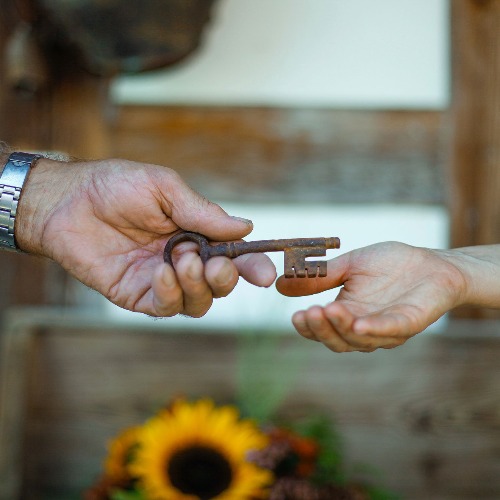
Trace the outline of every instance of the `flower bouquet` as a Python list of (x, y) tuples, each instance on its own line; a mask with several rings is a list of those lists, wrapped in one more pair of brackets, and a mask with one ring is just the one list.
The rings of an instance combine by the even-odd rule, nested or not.
[(126, 429), (110, 442), (102, 476), (84, 495), (85, 500), (254, 500), (262, 499), (277, 500), (347, 500), (392, 499), (396, 497), (363, 485), (353, 484), (343, 477), (337, 436), (332, 430), (331, 422), (321, 419), (294, 425), (278, 425), (268, 422), (258, 425), (254, 420), (242, 417), (237, 407), (232, 405), (218, 406), (210, 399), (203, 399), (192, 402), (177, 398), (168, 408), (161, 410), (142, 425)]

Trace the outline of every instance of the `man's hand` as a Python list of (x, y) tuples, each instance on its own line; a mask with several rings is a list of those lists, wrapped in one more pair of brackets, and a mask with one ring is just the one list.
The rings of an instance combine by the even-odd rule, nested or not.
[(292, 318), (295, 328), (304, 337), (321, 342), (335, 352), (363, 351), (370, 352), (378, 348), (392, 348), (402, 344), (411, 337), (423, 330), (452, 308), (467, 302), (474, 302), (467, 285), (471, 270), (478, 264), (478, 259), (460, 251), (433, 250), (414, 247), (399, 243), (392, 242), (373, 245), (350, 252), (328, 261), (328, 277), (312, 279), (286, 279), (280, 276), (276, 286), (282, 294), (290, 296), (309, 295), (344, 285), (335, 301), (324, 307), (314, 306), (305, 311), (298, 311)]
[(192, 244), (179, 244), (173, 256), (175, 270), (163, 262), (163, 248), (170, 237), (179, 229), (200, 232), (210, 239), (223, 241), (240, 239), (250, 233), (253, 227), (250, 221), (230, 216), (217, 205), (210, 202), (194, 191), (170, 168), (118, 160), (63, 163), (42, 159), (30, 173), (19, 202), (16, 226), (16, 241), (21, 250), (51, 258), (60, 264), (81, 282), (98, 291), (114, 303), (124, 308), (154, 316), (171, 316), (180, 313), (195, 317), (203, 316), (209, 309), (214, 298), (229, 295), (241, 276), (257, 286), (270, 286), (277, 275), (271, 260), (263, 255), (246, 255), (232, 261), (224, 257), (211, 258), (204, 267)]

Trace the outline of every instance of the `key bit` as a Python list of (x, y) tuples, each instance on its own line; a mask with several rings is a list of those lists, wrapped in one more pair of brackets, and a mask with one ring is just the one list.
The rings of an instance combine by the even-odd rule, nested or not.
[(283, 251), (285, 255), (284, 266), (284, 274), (286, 278), (323, 277), (327, 275), (327, 261), (308, 261), (305, 257), (320, 256), (325, 256), (327, 249), (340, 249), (340, 241), (338, 237), (316, 238), (306, 238), (263, 240), (244, 242), (232, 242), (210, 243), (202, 234), (191, 232), (180, 232), (173, 236), (167, 243), (164, 250), (164, 261), (172, 265), (172, 252), (175, 246), (181, 242), (190, 241), (197, 243), (199, 247), (199, 252), (203, 263), (215, 256), (224, 256), (232, 258), (249, 253), (257, 253)]

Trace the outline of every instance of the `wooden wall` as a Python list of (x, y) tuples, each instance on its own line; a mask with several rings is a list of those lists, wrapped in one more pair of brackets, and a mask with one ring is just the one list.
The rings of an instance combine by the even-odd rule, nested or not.
[[(334, 354), (322, 346), (289, 333), (281, 336), (273, 355), (254, 359), (254, 373), (268, 389), (281, 377), (280, 368), (287, 367), (290, 383), (280, 411), (281, 415), (299, 417), (315, 412), (325, 412), (335, 420), (344, 440), (346, 467), (352, 471), (361, 463), (377, 471), (372, 480), (411, 500), (477, 499), (492, 500), (500, 497), (500, 394), (498, 390), (500, 346), (498, 323), (462, 323), (449, 327), (447, 334), (422, 334), (398, 349), (367, 354)], [(181, 393), (193, 397), (210, 396), (221, 402), (231, 401), (237, 393), (237, 374), (242, 332), (219, 333), (190, 331), (178, 332), (167, 331), (159, 322), (148, 322), (143, 326), (105, 321), (95, 316), (81, 314), (58, 316), (22, 311), (11, 317), (13, 341), (30, 331), (23, 341), (25, 346), (27, 414), (18, 413), (14, 427), (24, 422), (23, 475), (23, 499), (72, 499), (98, 475), (106, 441), (125, 426), (139, 423), (170, 398)], [(18, 342), (11, 352), (10, 377), (20, 377), (12, 363), (23, 360)], [(293, 371), (285, 363), (287, 349), (301, 353)], [(0, 462), (5, 467), (5, 435), (1, 436), (4, 447)], [(12, 465), (16, 453), (8, 453), (8, 464)], [(11, 403), (20, 400), (19, 391), (12, 395)]]
[[(79, 157), (94, 158), (112, 155), (169, 165), (179, 170), (191, 184), (208, 196), (220, 199), (230, 197), (258, 202), (274, 200), (309, 203), (313, 200), (340, 203), (404, 202), (449, 204), (452, 219), (451, 238), (453, 246), (499, 242), (498, 220), (499, 152), (499, 85), (500, 48), (499, 33), (500, 3), (494, 0), (455, 0), (451, 2), (453, 91), (451, 112), (402, 111), (398, 112), (303, 109), (201, 108), (148, 108), (133, 106), (115, 110), (108, 100), (107, 82), (92, 77), (66, 61), (56, 80), (33, 96), (15, 94), (8, 86), (5, 59), (0, 56), (0, 138), (18, 149), (57, 150)], [(65, 277), (47, 263), (8, 254), (0, 263), (0, 271), (8, 277), (13, 273), (23, 279), (3, 279), (0, 307), (18, 303), (63, 303), (66, 299)], [(19, 18), (15, 0), (7, 0), (1, 13), (0, 46), (3, 50)], [(464, 315), (490, 317), (499, 314), (467, 310)], [(30, 281), (29, 276), (39, 277), (28, 288), (18, 284)]]
[[(485, 244), (498, 244), (500, 240), (500, 203), (499, 199), (500, 185), (500, 2), (493, 0), (452, 0), (451, 4), (452, 22), (452, 84), (453, 98), (450, 116), (451, 138), (448, 175), (448, 192), (451, 220), (451, 245), (456, 247)], [(498, 311), (465, 308), (456, 312), (457, 317), (500, 318)]]
[(245, 202), (330, 203), (406, 203), (445, 204), (444, 175), (447, 124), (444, 114), (438, 111), (382, 111), (319, 109), (309, 108), (167, 107), (126, 106), (118, 109), (111, 130), (111, 148), (115, 156), (171, 166), (206, 196), (222, 200), (237, 200)]
[[(173, 166), (206, 196), (259, 202), (276, 200), (303, 204), (316, 200), (346, 203), (387, 201), (450, 204), (453, 219), (452, 236), (454, 244), (498, 243), (498, 90), (498, 19), (500, 4), (497, 0), (453, 0), (454, 95), (452, 112), (315, 110), (226, 108), (109, 108), (105, 82), (72, 75), (29, 100), (7, 90), (3, 71), (0, 67), (0, 137), (18, 149), (59, 150), (81, 157), (119, 156)], [(421, 335), (400, 349), (369, 354), (337, 355), (293, 336), (288, 341), (304, 351), (304, 370), (284, 404), (284, 412), (297, 415), (318, 407), (335, 415), (345, 439), (348, 463), (360, 461), (379, 467), (383, 483), (409, 499), (495, 499), (500, 497), (499, 399), (497, 386), (500, 349), (498, 322), (453, 325), (448, 336)], [(174, 392), (209, 394), (221, 400), (234, 395), (237, 345), (235, 337), (192, 332), (179, 335), (162, 335), (158, 329), (100, 326), (78, 317), (63, 325), (55, 318), (38, 326), (27, 351), (20, 335), (18, 348), (30, 354), (24, 372), (3, 342), (3, 368), (29, 377), (18, 387), (2, 376), (2, 384), (13, 392), (26, 381), (28, 409), (26, 421), (17, 420), (17, 428), (26, 432), (22, 457), (24, 498), (68, 499), (96, 475), (106, 439), (123, 426), (139, 421)], [(1, 254), (0, 314), (14, 304), (61, 304), (67, 301), (66, 276), (52, 264), (25, 256)], [(15, 409), (2, 400), (0, 428)], [(11, 25), (0, 31), (0, 42), (4, 42)]]
[[(11, 84), (6, 55), (8, 42), (20, 20), (21, 3), (14, 0), (5, 0), (0, 11), (0, 141), (17, 150), (52, 152), (61, 152), (78, 157), (95, 158), (108, 156), (108, 146), (107, 124), (104, 116), (107, 108), (107, 82), (93, 77), (73, 67), (67, 68), (64, 76), (50, 82), (34, 93), (16, 90)], [(0, 320), (4, 310), (10, 306), (21, 304), (62, 304), (67, 302), (67, 289), (68, 279), (58, 266), (48, 261), (29, 256), (2, 251), (0, 262), (0, 274), (4, 277), (0, 282)], [(20, 66), (28, 63), (20, 58), (18, 62)]]

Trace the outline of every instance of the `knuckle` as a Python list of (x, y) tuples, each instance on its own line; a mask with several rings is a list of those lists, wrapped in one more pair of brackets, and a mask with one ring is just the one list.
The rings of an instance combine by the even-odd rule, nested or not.
[(211, 296), (203, 300), (190, 302), (185, 300), (185, 305), (183, 313), (191, 317), (196, 318), (200, 318), (204, 316), (210, 309), (212, 305), (213, 301)]
[(185, 311), (184, 314), (194, 318), (200, 318), (204, 316), (208, 312), (209, 308), (197, 310), (193, 310)]
[(330, 344), (326, 344), (325, 342), (326, 347), (332, 351), (338, 353), (343, 353), (350, 352), (352, 351), (350, 347), (346, 345)]
[(183, 307), (182, 300), (177, 300), (167, 303), (162, 303), (155, 300), (154, 306), (155, 312), (155, 316), (160, 317), (172, 317), (182, 312)]
[(406, 339), (398, 339), (393, 342), (389, 343), (384, 346), (381, 346), (385, 349), (392, 349), (398, 347), (402, 345), (406, 342)]
[(360, 348), (356, 349), (360, 352), (367, 353), (375, 352), (374, 351), (378, 349), (378, 347), (366, 347), (364, 348)]

